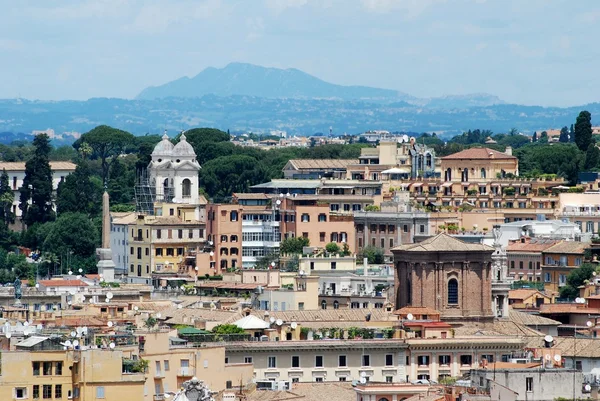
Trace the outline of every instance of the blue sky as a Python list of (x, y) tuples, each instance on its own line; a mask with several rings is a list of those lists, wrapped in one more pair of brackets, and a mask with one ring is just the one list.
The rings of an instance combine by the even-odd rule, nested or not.
[(209, 66), (221, 67), (234, 61), (284, 68), (294, 67), (333, 83), (365, 85), (395, 89), (420, 97), (486, 92), (513, 103), (564, 106), (600, 101), (600, 52), (598, 28), (600, 24), (600, 0), (206, 0), (130, 0), (0, 0), (0, 98), (85, 99), (92, 97), (135, 97), (145, 86), (161, 84), (185, 75), (192, 76)]

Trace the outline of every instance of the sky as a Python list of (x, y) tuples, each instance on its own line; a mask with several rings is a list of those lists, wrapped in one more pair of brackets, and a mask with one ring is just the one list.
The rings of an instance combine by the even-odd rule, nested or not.
[(0, 98), (21, 98), (51, 100), (80, 100), (96, 97), (134, 98), (146, 86), (157, 85), (185, 76), (194, 76), (206, 67), (222, 67), (231, 62), (246, 62), (270, 67), (296, 68), (330, 82), (345, 85), (363, 85), (394, 89), (419, 97), (489, 93), (511, 103), (550, 106), (573, 106), (600, 101), (600, 48), (599, 44), (600, 1), (594, 0), (171, 0), (0, 0)]

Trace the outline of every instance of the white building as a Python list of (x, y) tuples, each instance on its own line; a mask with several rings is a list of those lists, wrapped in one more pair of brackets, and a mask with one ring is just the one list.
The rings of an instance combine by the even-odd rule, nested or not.
[[(0, 175), (5, 169), (9, 179), (9, 184), (14, 194), (14, 198), (12, 210), (17, 219), (21, 217), (22, 213), (21, 209), (19, 208), (20, 200), (20, 188), (22, 187), (25, 176), (25, 162), (0, 162)], [(68, 175), (75, 171), (76, 165), (70, 162), (50, 162), (50, 167), (52, 171), (53, 179), (53, 191), (56, 191), (60, 182), (65, 179)]]
[(115, 264), (115, 275), (128, 274), (129, 259), (130, 257), (128, 228), (130, 224), (134, 224), (136, 222), (137, 216), (135, 212), (127, 212), (125, 213), (111, 213), (111, 221), (110, 244), (112, 252), (112, 257)]
[[(578, 224), (566, 222), (559, 220), (551, 220), (539, 221), (527, 220), (501, 224), (500, 229), (499, 243), (502, 247), (506, 247), (510, 240), (516, 240), (524, 236), (535, 238), (564, 239), (565, 240), (585, 240), (585, 239)], [(488, 238), (483, 242), (489, 245), (493, 245), (493, 238)]]

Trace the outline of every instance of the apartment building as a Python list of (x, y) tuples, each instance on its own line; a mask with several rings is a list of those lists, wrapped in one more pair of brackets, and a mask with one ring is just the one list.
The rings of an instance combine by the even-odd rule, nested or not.
[(238, 363), (228, 363), (225, 354), (225, 348), (221, 345), (204, 344), (202, 348), (186, 347), (185, 342), (180, 345), (170, 345), (169, 337), (177, 337), (177, 331), (160, 330), (136, 333), (143, 339), (143, 348), (140, 352), (140, 357), (148, 361), (146, 391), (143, 398), (135, 398), (135, 400), (145, 400), (149, 401), (162, 400), (165, 393), (175, 392), (182, 387), (183, 382), (198, 376), (213, 391), (220, 391), (234, 387), (245, 386), (251, 382), (253, 373), (252, 362), (242, 361)]
[(210, 264), (211, 275), (218, 275), (230, 268), (234, 269), (242, 266), (242, 223), (243, 207), (238, 204), (209, 204), (207, 207), (207, 224), (208, 244), (212, 249)]
[(510, 240), (506, 249), (508, 268), (508, 274), (512, 279), (520, 281), (529, 281), (542, 282), (542, 269), (541, 267), (543, 263), (542, 252), (561, 241), (552, 239), (523, 237), (515, 240)]
[[(0, 173), (5, 169), (9, 178), (9, 184), (14, 194), (14, 200), (11, 209), (12, 213), (19, 219), (23, 213), (19, 207), (20, 201), (20, 188), (22, 187), (25, 176), (25, 162), (6, 162), (0, 161)], [(64, 180), (67, 176), (75, 171), (76, 166), (74, 163), (60, 161), (62, 162), (50, 162), (50, 168), (52, 172), (52, 188), (54, 192), (56, 191), (60, 182)]]
[(291, 159), (286, 164), (283, 169), (284, 178), (289, 179), (312, 179), (331, 178), (342, 179), (346, 177), (347, 166), (360, 163), (358, 159)]
[(112, 252), (113, 261), (115, 265), (115, 275), (127, 275), (130, 269), (129, 264), (130, 257), (129, 238), (129, 225), (134, 224), (137, 218), (137, 214), (134, 212), (120, 213), (113, 213), (110, 214), (111, 220), (110, 245)]
[(573, 270), (580, 266), (584, 262), (585, 251), (588, 247), (588, 244), (574, 241), (560, 241), (560, 242), (542, 251), (542, 274), (545, 291), (558, 293), (561, 287), (565, 285), (568, 274)]
[[(123, 399), (139, 400), (143, 399), (145, 378), (143, 373), (123, 373), (123, 352), (116, 350), (102, 350), (98, 349), (80, 350), (66, 350), (36, 351), (32, 350), (22, 351), (3, 351), (1, 360), (2, 372), (0, 376), (0, 400), (48, 399), (67, 399), (80, 400), (103, 399)], [(22, 343), (34, 342), (38, 337), (31, 337)]]
[(357, 380), (364, 376), (368, 381), (391, 382), (406, 379), (406, 368), (407, 344), (402, 340), (389, 340), (324, 340), (302, 341), (230, 343), (225, 344), (225, 356), (228, 363), (252, 362), (254, 366), (254, 373), (257, 380), (267, 380), (299, 382), (332, 382)]
[(600, 231), (600, 192), (593, 192), (589, 193), (562, 193), (558, 195), (560, 208), (555, 216), (559, 219), (575, 223), (583, 233), (587, 234), (588, 237), (597, 236)]

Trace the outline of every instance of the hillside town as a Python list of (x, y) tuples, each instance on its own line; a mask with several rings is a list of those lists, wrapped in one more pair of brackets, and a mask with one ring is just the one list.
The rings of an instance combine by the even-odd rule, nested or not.
[[(338, 400), (342, 401), (459, 400), (563, 400), (600, 399), (600, 265), (600, 177), (592, 171), (579, 171), (576, 182), (561, 174), (522, 175), (514, 148), (486, 142), (443, 155), (415, 138), (379, 133), (349, 158), (288, 159), (274, 178), (250, 184), (221, 198), (208, 194), (200, 160), (213, 143), (196, 141), (215, 134), (211, 131), (183, 132), (171, 139), (166, 133), (150, 148), (144, 165), (137, 163), (135, 182), (128, 189), (114, 170), (128, 158), (124, 147), (112, 156), (97, 146), (103, 131), (112, 144), (121, 133), (104, 130), (81, 135), (75, 161), (48, 161), (49, 139), (45, 131), (35, 135), (33, 155), (26, 161), (0, 161), (3, 238), (0, 271), (0, 399), (147, 400)], [(129, 209), (116, 197), (129, 190), (135, 203)], [(103, 186), (84, 174), (95, 167), (103, 177)], [(577, 145), (547, 141), (545, 148)], [(228, 181), (214, 183), (220, 190), (230, 188)], [(312, 148), (353, 144), (312, 144)], [(231, 135), (222, 146), (238, 141)], [(97, 231), (98, 240), (86, 237)], [(40, 200), (45, 187), (49, 197)]]

